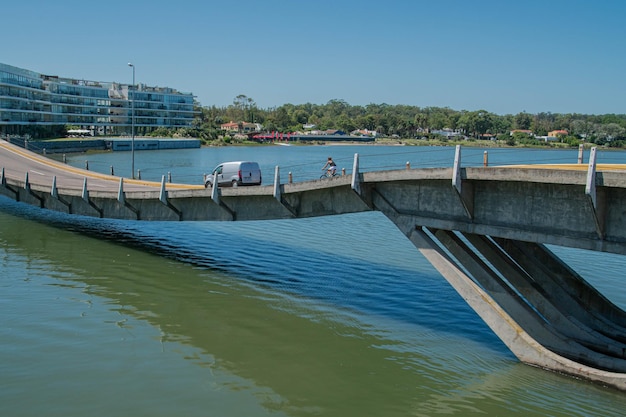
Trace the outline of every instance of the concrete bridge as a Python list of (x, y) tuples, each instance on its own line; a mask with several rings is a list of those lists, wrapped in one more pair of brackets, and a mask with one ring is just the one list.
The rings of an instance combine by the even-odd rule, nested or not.
[(357, 154), (350, 175), (330, 179), (282, 184), (279, 168), (275, 169), (273, 184), (259, 187), (217, 188), (180, 184), (152, 183), (99, 174), (66, 166), (0, 141), (0, 194), (21, 202), (64, 213), (117, 219), (191, 221), (195, 220), (232, 221), (301, 218), (377, 210), (387, 216), (438, 270), (522, 362), (532, 365), (583, 378), (626, 391), (626, 313), (608, 300), (546, 247), (550, 244), (626, 255), (626, 166), (597, 164), (593, 148), (589, 164), (548, 166), (462, 167), (460, 146), (451, 168), (430, 168), (372, 172), (360, 172)]

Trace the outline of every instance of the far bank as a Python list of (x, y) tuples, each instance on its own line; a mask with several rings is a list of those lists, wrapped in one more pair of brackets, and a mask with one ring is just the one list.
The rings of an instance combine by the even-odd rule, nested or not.
[[(272, 146), (276, 145), (291, 146), (344, 146), (354, 145), (375, 146), (433, 146), (452, 147), (458, 145), (465, 147), (487, 148), (554, 149), (575, 149), (580, 147), (561, 142), (548, 142), (544, 144), (521, 144), (511, 145), (505, 141), (495, 140), (475, 140), (471, 139), (459, 140), (421, 139), (377, 138), (375, 140), (363, 141), (351, 140), (347, 138), (343, 140), (318, 138), (306, 141), (296, 140), (284, 140), (259, 142), (250, 140), (226, 142), (219, 140), (212, 141), (207, 143), (195, 138), (163, 138), (137, 137), (133, 139), (129, 137), (93, 139), (87, 138), (66, 138), (43, 140), (29, 140), (17, 137), (9, 137), (7, 141), (37, 153), (44, 154), (77, 153), (84, 153), (92, 151), (131, 151), (134, 146), (135, 151), (155, 150), (191, 149), (205, 147)], [(583, 148), (588, 149), (596, 145), (589, 143), (582, 143)], [(606, 149), (622, 149), (602, 147)]]

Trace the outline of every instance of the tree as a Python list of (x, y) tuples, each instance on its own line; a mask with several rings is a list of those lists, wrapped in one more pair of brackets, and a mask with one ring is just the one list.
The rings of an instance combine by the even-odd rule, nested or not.
[(275, 126), (275, 130), (282, 131), (288, 131), (290, 124), (290, 119), (288, 113), (284, 107), (279, 107), (272, 112), (267, 118), (267, 122), (272, 122), (273, 126)]
[(290, 117), (293, 125), (300, 125), (304, 124), (308, 122), (309, 117), (308, 113), (303, 110), (298, 108), (294, 110)]
[(607, 142), (610, 142), (616, 140), (621, 140), (626, 139), (626, 129), (622, 127), (616, 123), (609, 123), (602, 125), (598, 126), (597, 133), (598, 138), (602, 139)]
[(521, 112), (516, 115), (514, 119), (514, 125), (516, 129), (527, 130), (529, 130), (533, 121), (533, 116), (524, 112)]
[(589, 138), (592, 136), (594, 129), (594, 124), (588, 121), (580, 119), (576, 119), (571, 121), (570, 126), (570, 133), (571, 133), (585, 139)]
[(493, 127), (493, 123), (494, 118), (492, 114), (484, 110), (479, 110), (481, 111), (476, 112), (475, 130), (478, 138), (479, 136), (492, 131)]
[(362, 129), (373, 130), (375, 129), (377, 123), (376, 119), (373, 115), (369, 114), (364, 116), (359, 116), (356, 120), (357, 127)]
[(424, 130), (428, 129), (429, 125), (429, 119), (427, 114), (425, 113), (419, 112), (421, 113), (417, 113), (414, 117), (414, 122), (417, 127), (423, 130)]
[[(497, 115), (484, 110), (472, 111), (458, 111), (445, 107), (420, 107), (408, 105), (370, 104), (363, 106), (352, 106), (342, 100), (334, 99), (324, 104), (286, 104), (273, 108), (259, 109), (253, 99), (242, 94), (234, 98), (233, 103), (226, 107), (195, 107), (198, 115), (194, 123), (194, 132), (199, 132), (198, 137), (212, 137), (219, 133), (220, 125), (232, 120), (236, 122), (251, 121), (262, 123), (268, 131), (279, 131), (300, 130), (305, 123), (315, 124), (320, 130), (339, 129), (349, 132), (356, 129), (374, 130), (383, 135), (398, 134), (403, 137), (411, 137), (420, 136), (419, 131), (426, 130), (449, 128), (477, 137), (485, 133), (497, 134), (504, 142), (508, 139), (514, 144), (534, 144), (539, 142), (527, 137), (511, 137), (507, 135), (513, 128), (533, 130), (535, 134), (543, 134), (556, 129), (564, 129), (586, 141), (616, 147), (626, 142), (626, 114), (593, 115), (541, 113), (534, 115), (523, 112), (513, 115)], [(43, 133), (32, 131), (33, 136)], [(571, 137), (568, 141), (574, 143)]]
[(449, 126), (448, 116), (444, 112), (438, 111), (434, 111), (436, 112), (431, 113), (429, 119), (428, 118), (431, 129), (439, 130), (443, 129)]
[(327, 114), (332, 117), (336, 117), (344, 113), (349, 105), (344, 101), (343, 100), (339, 100), (333, 99), (328, 102), (326, 107), (327, 109)]
[(337, 128), (347, 133), (351, 132), (356, 129), (353, 119), (350, 118), (343, 115), (338, 118), (338, 119), (336, 124)]
[(240, 93), (233, 101), (233, 105), (238, 111), (238, 117), (235, 118), (239, 121), (248, 121), (253, 122), (254, 115), (254, 109), (256, 108), (256, 104), (254, 100)]
[(541, 136), (545, 136), (549, 132), (556, 129), (555, 120), (555, 116), (551, 113), (542, 112), (535, 115), (531, 128), (534, 133)]
[(502, 133), (509, 134), (512, 129), (514, 123), (513, 118), (511, 115), (500, 117), (493, 115), (493, 122), (492, 129), (491, 133), (498, 134)]
[(476, 138), (479, 138), (483, 134), (492, 131), (494, 118), (492, 114), (481, 109), (480, 111), (468, 112), (459, 118), (458, 125), (466, 134), (470, 134)]

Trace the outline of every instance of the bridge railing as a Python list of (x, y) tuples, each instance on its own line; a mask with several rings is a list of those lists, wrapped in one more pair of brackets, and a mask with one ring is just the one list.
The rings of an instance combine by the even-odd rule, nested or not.
[[(369, 151), (359, 154), (359, 171), (363, 172), (426, 168), (450, 167), (454, 164), (455, 147), (409, 146), (386, 147), (370, 146), (362, 146)], [(486, 148), (463, 147), (463, 167), (520, 165), (525, 164), (563, 164), (586, 163), (588, 159), (584, 148), (580, 146), (577, 153), (575, 148), (554, 150), (519, 148)], [(168, 183), (193, 184), (203, 184), (202, 172), (190, 173), (188, 168), (139, 166), (135, 174), (135, 178), (150, 181), (160, 181), (163, 175)], [(320, 162), (316, 160), (297, 164), (281, 165), (280, 170), (283, 176), (280, 182), (299, 182), (318, 179), (320, 174)], [(74, 161), (72, 165), (103, 174), (122, 176), (128, 176), (127, 166), (116, 167), (108, 163), (86, 157), (83, 162)], [(606, 151), (598, 154), (598, 161), (604, 163), (626, 163), (626, 153)], [(340, 174), (352, 175), (353, 157), (349, 155), (335, 158)], [(22, 143), (14, 143), (41, 154), (46, 152), (40, 143), (21, 138)], [(262, 167), (265, 185), (270, 183), (274, 166)], [(12, 143), (20, 140), (12, 138)], [(66, 162), (64, 154), (62, 162)]]
[[(533, 164), (580, 164), (588, 162), (589, 147), (584, 148), (581, 146), (577, 148), (563, 148), (554, 150), (519, 148), (491, 148), (463, 147), (463, 167), (522, 165)], [(455, 157), (455, 147), (407, 146), (399, 146), (390, 151), (388, 147), (383, 148), (375, 146), (365, 147), (360, 149), (367, 149), (372, 151), (359, 153), (360, 172), (365, 172), (425, 168), (437, 168), (452, 167)], [(281, 173), (291, 172), (295, 182), (317, 178), (319, 174), (319, 162), (304, 162), (300, 164), (280, 165)], [(352, 163), (352, 155), (333, 158), (339, 168), (339, 172), (347, 175), (351, 175)], [(626, 163), (626, 153), (605, 152), (598, 159), (603, 162), (613, 155), (614, 163)]]

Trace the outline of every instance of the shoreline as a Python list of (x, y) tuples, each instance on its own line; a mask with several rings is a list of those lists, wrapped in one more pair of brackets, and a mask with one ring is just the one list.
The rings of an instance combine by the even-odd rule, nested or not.
[[(459, 144), (465, 147), (481, 148), (538, 149), (578, 149), (578, 146), (571, 146), (565, 143), (561, 143), (542, 145), (529, 145), (523, 144), (512, 146), (502, 142), (486, 141), (440, 141), (436, 140), (400, 139), (377, 141), (373, 142), (335, 141), (321, 142), (323, 141), (301, 143), (303, 142), (290, 142), (287, 146), (390, 146), (427, 147), (425, 146), (448, 147), (454, 147)], [(285, 146), (287, 144), (245, 142), (240, 144), (219, 145), (214, 147), (227, 146), (248, 146), (281, 145)], [(598, 145), (590, 143), (583, 143), (584, 149), (589, 149)], [(624, 150), (624, 148), (617, 148), (601, 147), (605, 150)], [(203, 147), (210, 147), (215, 145), (203, 145)]]
[[(261, 143), (252, 141), (248, 141), (236, 143), (204, 143), (198, 139), (194, 139), (201, 142), (198, 148), (256, 146), (352, 146), (370, 146), (425, 147), (429, 146), (442, 147), (454, 147), (458, 145), (465, 147), (476, 148), (539, 149), (578, 149), (578, 146), (571, 146), (565, 143), (551, 143), (544, 145), (536, 145), (521, 144), (512, 146), (500, 141), (482, 141), (474, 140), (452, 141), (409, 139), (378, 139), (370, 142), (356, 141), (316, 141), (304, 142), (300, 141), (268, 142)], [(75, 143), (100, 142), (107, 139), (85, 138), (57, 138), (38, 141), (30, 141), (29, 144), (39, 144), (61, 142)], [(63, 149), (57, 148), (53, 153), (73, 153), (104, 152), (111, 151), (111, 149), (78, 149), (72, 146)], [(604, 150), (624, 151), (624, 148), (612, 148), (604, 146), (598, 146)], [(598, 145), (590, 143), (582, 143), (583, 149), (589, 149)], [(173, 141), (179, 138), (162, 138)], [(180, 138), (180, 140), (188, 140), (194, 138)], [(142, 136), (141, 140), (149, 139)], [(112, 139), (107, 137), (108, 141)]]

